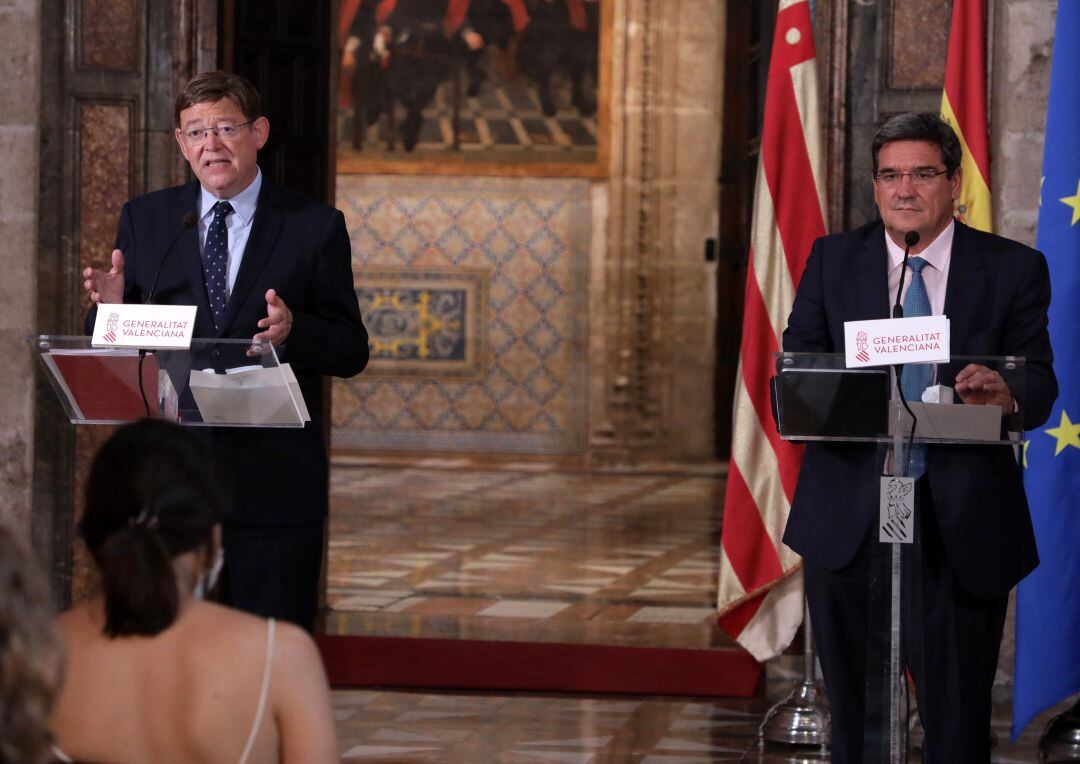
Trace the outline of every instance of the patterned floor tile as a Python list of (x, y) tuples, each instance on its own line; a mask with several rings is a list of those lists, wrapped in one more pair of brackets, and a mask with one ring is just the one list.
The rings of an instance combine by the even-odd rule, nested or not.
[(518, 618), (552, 618), (567, 607), (566, 603), (560, 602), (526, 601), (511, 601), (507, 600), (496, 603), (479, 611), (477, 615), (487, 617)]

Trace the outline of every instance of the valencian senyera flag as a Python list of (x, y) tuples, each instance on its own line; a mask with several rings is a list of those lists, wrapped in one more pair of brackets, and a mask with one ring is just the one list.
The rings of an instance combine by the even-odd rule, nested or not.
[(791, 642), (803, 617), (801, 558), (781, 542), (798, 476), (803, 448), (781, 440), (771, 415), (769, 384), (792, 302), (814, 240), (825, 234), (825, 173), (810, 6), (807, 0), (780, 0), (767, 82), (759, 164), (757, 170), (739, 366), (736, 382), (732, 452), (724, 502), (718, 596), (719, 624), (760, 662), (775, 656)]
[(992, 206), (991, 202), (987, 112), (986, 0), (954, 0), (948, 44), (944, 86), (941, 107), (942, 115), (956, 131), (963, 148), (961, 193), (956, 203), (956, 216), (963, 222), (982, 231), (992, 231)]
[(1018, 586), (1016, 618), (1016, 656), (1013, 723), (1014, 739), (1035, 715), (1080, 691), (1080, 318), (1080, 126), (1080, 1), (1058, 3), (1046, 124), (1037, 245), (1047, 257), (1052, 285), (1049, 326), (1060, 393), (1047, 425), (1027, 434), (1023, 452), (1025, 486), (1031, 509), (1040, 559), (1039, 567)]

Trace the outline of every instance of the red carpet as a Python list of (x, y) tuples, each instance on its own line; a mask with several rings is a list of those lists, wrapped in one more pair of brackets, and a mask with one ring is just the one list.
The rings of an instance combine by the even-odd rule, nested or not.
[(708, 696), (749, 697), (756, 691), (763, 669), (748, 653), (739, 649), (698, 650), (517, 642), (321, 635), (316, 638), (333, 687), (359, 687), (436, 688)]

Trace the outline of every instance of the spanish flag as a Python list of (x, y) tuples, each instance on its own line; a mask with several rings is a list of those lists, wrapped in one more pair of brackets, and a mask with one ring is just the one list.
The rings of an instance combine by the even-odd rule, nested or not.
[(992, 204), (991, 199), (986, 90), (986, 0), (954, 0), (949, 37), (941, 112), (959, 136), (963, 149), (963, 182), (956, 210), (957, 219), (983, 231), (992, 231)]

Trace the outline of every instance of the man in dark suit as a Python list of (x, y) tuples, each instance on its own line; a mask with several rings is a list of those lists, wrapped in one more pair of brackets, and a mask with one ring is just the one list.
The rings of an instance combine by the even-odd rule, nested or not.
[(84, 286), (94, 303), (145, 302), (159, 267), (154, 302), (198, 306), (194, 336), (204, 338), (240, 338), (273, 343), (281, 361), (293, 366), (312, 420), (302, 429), (216, 428), (203, 432), (231, 480), (234, 506), (224, 530), (226, 601), (261, 616), (287, 619), (311, 630), (314, 624), (328, 503), (328, 463), (323, 437), (322, 375), (353, 376), (367, 365), (368, 343), (353, 285), (350, 243), (341, 212), (279, 187), (262, 177), (256, 154), (268, 140), (269, 128), (257, 90), (243, 77), (218, 71), (197, 75), (179, 93), (174, 104), (175, 138), (198, 180), (133, 199), (123, 206), (110, 270), (84, 269)]
[[(962, 403), (999, 405), (1005, 418), (1020, 409), (1027, 430), (1045, 422), (1057, 393), (1047, 326), (1050, 284), (1044, 255), (1018, 243), (969, 228), (953, 219), (953, 206), (960, 190), (962, 148), (953, 130), (937, 114), (903, 114), (883, 124), (873, 143), (875, 200), (882, 219), (856, 230), (816, 240), (799, 286), (782, 343), (786, 352), (844, 352), (844, 321), (888, 318), (899, 284), (905, 234), (916, 230), (920, 240), (910, 251), (931, 311), (951, 319), (951, 355), (1013, 355), (1027, 358), (1022, 383), (1011, 389), (997, 372), (980, 364), (940, 368), (938, 383), (954, 387)], [(928, 446), (916, 484), (918, 552), (906, 573), (904, 653), (914, 679), (925, 732), (924, 762), (989, 762), (991, 693), (1010, 589), (1037, 565), (1038, 559), (1019, 466), (1010, 447)], [(863, 745), (867, 673), (880, 671), (878, 657), (867, 658), (868, 631), (875, 609), (868, 603), (871, 578), (878, 575), (883, 546), (877, 541), (878, 479), (885, 466), (885, 453), (873, 445), (814, 443), (807, 447), (783, 541), (804, 557), (806, 593), (833, 717), (833, 762), (877, 760)]]

